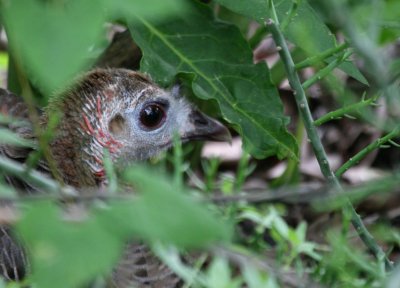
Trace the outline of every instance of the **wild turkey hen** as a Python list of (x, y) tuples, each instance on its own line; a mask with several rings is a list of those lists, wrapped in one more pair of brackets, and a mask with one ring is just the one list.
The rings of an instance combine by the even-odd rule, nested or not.
[[(225, 141), (230, 139), (229, 131), (219, 122), (203, 114), (178, 94), (177, 90), (166, 91), (158, 87), (147, 78), (139, 73), (123, 69), (96, 69), (79, 78), (73, 86), (53, 99), (40, 118), (42, 125), (46, 125), (50, 114), (56, 112), (61, 116), (54, 137), (49, 144), (50, 154), (56, 168), (56, 172), (64, 183), (72, 186), (79, 190), (107, 185), (103, 164), (103, 152), (106, 147), (114, 164), (118, 167), (137, 161), (145, 160), (172, 146), (174, 134), (178, 133), (182, 141), (209, 139), (219, 141)], [(112, 282), (115, 287), (177, 287), (179, 279), (152, 254), (147, 247), (138, 243), (129, 243), (122, 259), (113, 272)], [(1, 241), (0, 262), (3, 278), (19, 280), (23, 276), (28, 265), (23, 249), (11, 238), (9, 227), (1, 227)], [(0, 108), (2, 113), (19, 118), (28, 119), (27, 107), (18, 96), (0, 88)], [(2, 145), (0, 149), (1, 155), (24, 163), (32, 149)], [(26, 125), (8, 125), (9, 128), (24, 138), (34, 140), (32, 125), (28, 121)], [(34, 186), (6, 176), (7, 181), (23, 193), (39, 193)], [(46, 162), (41, 161), (38, 168), (45, 173), (49, 173)]]

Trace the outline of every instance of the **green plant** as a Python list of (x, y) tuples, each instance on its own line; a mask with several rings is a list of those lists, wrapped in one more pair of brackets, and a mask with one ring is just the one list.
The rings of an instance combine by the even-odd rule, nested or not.
[[(388, 276), (394, 265), (364, 224), (351, 202), (382, 191), (391, 191), (398, 183), (397, 175), (369, 183), (355, 191), (344, 188), (340, 182), (341, 176), (372, 152), (389, 144), (398, 148), (400, 99), (398, 87), (399, 64), (379, 52), (382, 44), (394, 42), (399, 36), (400, 4), (396, 1), (332, 1), (281, 0), (215, 0), (208, 4), (179, 0), (114, 1), (106, 0), (16, 1), (0, 0), (0, 15), (9, 39), (8, 87), (22, 96), (27, 104), (38, 142), (29, 141), (6, 129), (0, 129), (0, 144), (37, 148), (26, 166), (0, 156), (1, 175), (15, 175), (34, 184), (45, 192), (40, 201), (32, 201), (32, 196), (21, 197), (5, 181), (1, 182), (1, 197), (22, 204), (20, 219), (10, 220), (30, 249), (34, 271), (27, 281), (41, 287), (76, 287), (110, 272), (126, 240), (136, 236), (152, 245), (154, 251), (191, 287), (273, 287), (286, 286), (287, 273), (295, 271), (301, 279), (296, 279), (299, 288), (315, 282), (332, 287), (375, 287), (395, 281), (398, 270)], [(300, 157), (299, 146), (304, 128), (326, 182), (336, 191), (327, 201), (330, 207), (317, 204), (321, 208), (342, 210), (341, 232), (329, 234), (327, 254), (318, 244), (307, 240), (307, 223), (302, 221), (293, 229), (271, 205), (267, 214), (245, 197), (221, 207), (204, 207), (184, 184), (184, 174), (192, 171), (183, 158), (185, 154), (180, 142), (176, 140), (172, 156), (173, 176), (153, 177), (154, 172), (142, 167), (132, 167), (122, 171), (115, 171), (107, 151), (103, 152), (109, 185), (105, 198), (96, 196), (84, 197), (76, 191), (38, 173), (34, 166), (44, 157), (54, 171), (48, 144), (57, 126), (57, 118), (52, 119), (48, 127), (40, 127), (36, 105), (46, 106), (51, 97), (71, 83), (77, 74), (92, 67), (106, 47), (104, 23), (117, 23), (128, 28), (133, 39), (143, 53), (140, 69), (160, 85), (168, 87), (177, 79), (205, 104), (205, 110), (212, 111), (216, 103), (222, 118), (242, 137), (245, 151), (238, 165), (235, 177), (223, 177), (218, 174), (219, 160), (213, 159), (203, 163), (205, 181), (196, 181), (207, 197), (218, 188), (227, 198), (241, 195), (245, 181), (255, 168), (249, 158), (262, 159), (272, 156), (288, 160), (287, 170), (275, 185), (286, 183), (297, 184)], [(363, 121), (383, 134), (353, 156), (334, 172), (317, 128), (342, 117)], [(316, 120), (311, 113), (308, 94), (309, 89), (316, 84), (329, 88), (338, 107)], [(296, 138), (287, 130), (288, 120), (276, 87), (284, 77), (289, 81), (300, 117)], [(271, 69), (264, 63), (253, 64), (252, 49), (267, 35), (272, 37), (281, 58)], [(246, 219), (256, 224), (252, 246), (233, 245), (231, 223)], [(179, 260), (178, 251), (167, 245), (175, 245), (182, 249), (203, 248), (214, 254), (210, 266), (204, 270), (205, 256), (193, 267)], [(67, 202), (90, 201), (84, 215), (67, 221), (60, 216), (65, 212), (56, 202), (61, 200)], [(341, 83), (335, 73), (337, 69), (364, 85), (362, 93), (339, 87)], [(269, 229), (276, 244), (278, 262), (256, 253), (270, 251), (262, 236)], [(367, 249), (354, 252), (347, 238), (351, 234), (350, 221)], [(247, 40), (235, 24), (252, 22), (259, 23), (254, 35)], [(388, 102), (388, 114), (382, 121), (375, 112), (378, 101)], [(370, 74), (364, 76), (355, 65), (352, 57), (363, 59)], [(130, 184), (142, 192), (139, 198), (122, 193)], [(18, 120), (1, 115), (1, 124), (24, 125)], [(314, 68), (314, 74), (303, 82), (299, 76), (305, 68)], [(224, 19), (241, 19), (234, 23), (219, 20), (220, 7), (224, 7)], [(333, 35), (337, 30), (344, 35), (344, 41), (339, 43)], [(81, 247), (80, 242), (92, 241), (90, 247)], [(7, 56), (0, 53), (0, 67)], [(16, 282), (0, 286), (15, 287)], [(71, 276), (60, 282), (66, 272)], [(295, 47), (288, 49), (288, 40)]]

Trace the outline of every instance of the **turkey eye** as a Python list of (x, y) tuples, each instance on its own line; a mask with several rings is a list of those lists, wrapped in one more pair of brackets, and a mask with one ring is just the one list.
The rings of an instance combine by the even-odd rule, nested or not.
[(152, 130), (156, 129), (161, 126), (161, 125), (165, 120), (166, 117), (164, 108), (161, 105), (153, 103), (144, 107), (140, 113), (140, 117), (139, 118), (142, 125), (146, 128)]

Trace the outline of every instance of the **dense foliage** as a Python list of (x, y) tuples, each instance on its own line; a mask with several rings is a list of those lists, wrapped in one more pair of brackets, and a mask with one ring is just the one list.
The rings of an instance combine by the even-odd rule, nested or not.
[[(373, 227), (379, 243), (370, 234), (350, 202), (358, 203), (370, 195), (395, 193), (399, 182), (398, 172), (386, 166), (386, 178), (368, 181), (358, 187), (342, 188), (341, 176), (377, 149), (400, 146), (394, 141), (399, 135), (400, 99), (398, 86), (399, 60), (385, 52), (383, 47), (394, 46), (400, 34), (400, 2), (394, 0), (380, 1), (232, 0), (199, 1), (195, 0), (108, 0), (14, 1), (0, 0), (1, 22), (8, 36), (8, 88), (23, 96), (30, 106), (46, 106), (50, 98), (69, 85), (78, 74), (93, 67), (107, 46), (105, 24), (114, 23), (127, 28), (142, 54), (140, 69), (161, 86), (167, 87), (178, 81), (206, 112), (217, 114), (242, 138), (244, 151), (232, 180), (218, 173), (218, 161), (214, 159), (203, 161), (204, 181), (194, 175), (199, 162), (185, 159), (186, 148), (175, 142), (174, 151), (154, 167), (135, 166), (117, 172), (108, 164), (107, 175), (111, 184), (109, 197), (89, 199), (85, 217), (66, 221), (58, 201), (64, 198), (79, 202), (79, 197), (58, 183), (30, 175), (32, 170), (0, 158), (0, 169), (4, 175), (12, 174), (35, 182), (46, 194), (37, 201), (21, 196), (2, 180), (0, 196), (14, 203), (19, 215), (12, 223), (28, 248), (33, 269), (26, 281), (41, 287), (75, 287), (96, 280), (100, 288), (119, 256), (125, 242), (133, 237), (143, 240), (191, 287), (324, 287), (397, 287), (399, 275), (394, 263), (399, 245), (399, 231), (390, 221)], [(344, 117), (377, 131), (378, 138), (354, 151), (335, 172), (317, 127)], [(317, 196), (295, 201), (307, 178), (301, 172), (303, 145), (312, 147), (324, 180)], [(269, 183), (280, 191), (244, 192), (243, 185), (250, 173), (263, 168), (261, 159), (285, 162), (285, 171)], [(334, 210), (337, 224), (309, 232), (310, 220), (305, 216), (294, 221), (290, 214), (293, 201), (309, 212), (322, 214)], [(331, 104), (323, 116), (310, 107), (313, 101), (311, 89), (317, 86), (324, 91)], [(254, 63), (254, 51), (266, 39), (273, 40), (268, 48), (269, 56), (280, 54), (280, 60)], [(286, 78), (291, 85), (290, 102), (300, 112), (287, 115), (279, 93)], [(36, 145), (3, 128), (0, 132), (1, 144), (28, 146)], [(32, 168), (45, 151), (53, 126), (39, 135), (41, 140), (28, 166)], [(200, 249), (203, 253), (193, 267), (178, 261), (178, 252)], [(139, 198), (124, 195), (128, 183), (143, 192)], [(377, 103), (388, 107), (383, 117)], [(166, 171), (172, 168), (155, 179), (153, 170)], [(345, 79), (351, 79), (358, 89), (350, 87)], [(206, 204), (203, 198), (214, 199), (216, 204)], [(2, 116), (2, 123), (18, 120)], [(183, 182), (191, 178), (191, 188)], [(19, 283), (3, 284), (14, 288)], [(304, 129), (308, 140), (302, 141)]]

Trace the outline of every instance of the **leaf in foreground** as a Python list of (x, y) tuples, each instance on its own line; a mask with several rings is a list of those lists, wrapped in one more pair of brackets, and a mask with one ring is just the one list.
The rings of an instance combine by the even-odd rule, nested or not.
[(89, 0), (85, 1), (71, 0), (65, 5), (57, 5), (53, 3), (45, 3), (31, 0), (33, 1), (0, 1), (4, 22), (11, 46), (11, 51), (16, 58), (24, 67), (29, 75), (47, 95), (67, 84), (81, 70), (90, 66), (97, 54), (93, 49), (96, 45), (100, 45), (104, 17), (102, 9), (96, 0)]
[(108, 275), (118, 258), (126, 242), (134, 238), (138, 238), (151, 242), (162, 242), (168, 244), (173, 244), (183, 248), (202, 247), (218, 242), (225, 242), (230, 240), (232, 228), (214, 215), (207, 209), (179, 191), (174, 190), (167, 179), (159, 176), (155, 179), (154, 174), (140, 168), (127, 170), (125, 177), (133, 182), (139, 187), (141, 192), (139, 197), (129, 197), (123, 200), (111, 200), (101, 205), (95, 205), (82, 220), (66, 221), (58, 204), (47, 201), (28, 203), (22, 218), (17, 225), (17, 231), (28, 248), (32, 266), (32, 281), (42, 288), (57, 288), (77, 287), (89, 281), (99, 274)]
[(26, 244), (30, 255), (32, 270), (32, 280), (38, 287), (45, 288), (51, 288), (55, 287), (62, 288), (76, 287), (91, 280), (96, 275), (108, 272), (117, 259), (123, 246), (123, 239), (119, 239), (105, 229), (101, 222), (97, 220), (94, 216), (84, 221), (78, 222), (67, 222), (61, 219), (62, 213), (57, 205), (48, 201), (45, 201), (37, 203), (33, 203), (17, 226), (17, 230)]
[(183, 247), (203, 247), (214, 242), (224, 242), (229, 241), (232, 231), (232, 227), (223, 221), (203, 205), (195, 201), (171, 184), (173, 181), (160, 175), (155, 178), (153, 172), (140, 167), (134, 167), (126, 171), (125, 178), (136, 186), (141, 193), (139, 198), (133, 205), (129, 212), (130, 218), (126, 219), (132, 222), (131, 226), (134, 233), (149, 241), (157, 240), (166, 243), (171, 243)]

